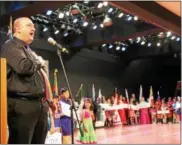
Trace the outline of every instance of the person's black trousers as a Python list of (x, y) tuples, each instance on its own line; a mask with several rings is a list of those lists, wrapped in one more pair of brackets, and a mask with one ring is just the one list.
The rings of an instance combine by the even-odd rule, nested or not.
[(47, 120), (48, 105), (46, 102), (42, 102), (39, 100), (31, 100), (12, 98), (8, 98), (8, 117), (9, 135), (8, 144), (44, 144), (48, 129), (48, 118)]

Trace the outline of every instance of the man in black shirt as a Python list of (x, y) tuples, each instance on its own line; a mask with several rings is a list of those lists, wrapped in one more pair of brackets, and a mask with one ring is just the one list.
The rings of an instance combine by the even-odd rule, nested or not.
[(43, 77), (41, 76), (40, 69), (43, 69), (45, 66), (44, 60), (40, 56), (36, 56), (35, 53), (27, 46), (33, 41), (35, 29), (34, 25), (29, 18), (24, 17), (22, 18), (18, 18), (14, 23), (14, 35), (13, 39), (9, 40), (4, 44), (2, 53), (2, 57), (7, 58), (7, 73), (8, 105), (8, 119), (9, 133), (9, 137), (8, 144), (44, 144), (47, 133), (47, 120), (48, 104), (44, 101), (42, 101), (45, 96), (45, 85)]

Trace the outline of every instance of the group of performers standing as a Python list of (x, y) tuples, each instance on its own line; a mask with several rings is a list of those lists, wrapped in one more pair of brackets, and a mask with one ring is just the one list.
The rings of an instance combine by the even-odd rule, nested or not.
[[(148, 101), (145, 101), (144, 97), (141, 97), (139, 103), (136, 99), (134, 94), (133, 93), (131, 97), (127, 102), (127, 99), (121, 95), (119, 96), (109, 98), (103, 102), (106, 104), (109, 104), (110, 106), (126, 104), (133, 106), (136, 106), (135, 108), (129, 107), (130, 108), (125, 108), (114, 110), (105, 110), (106, 119), (105, 124), (105, 126), (110, 126), (114, 125), (114, 122), (116, 122), (118, 116), (116, 115), (118, 114), (123, 125), (141, 124), (160, 123), (169, 123), (167, 122), (175, 123), (179, 123), (181, 120), (181, 105), (180, 107), (181, 102), (181, 98), (179, 97), (174, 97), (173, 100), (170, 96), (167, 100), (164, 97), (163, 99), (157, 98), (155, 101), (153, 97), (152, 97)], [(137, 106), (148, 103), (148, 107), (141, 108), (137, 108)]]
[[(169, 123), (167, 122), (175, 123), (179, 123), (181, 120), (181, 97), (170, 97), (166, 100), (165, 98), (161, 99), (161, 98), (154, 99), (152, 95), (146, 102), (144, 97), (141, 97), (139, 102), (136, 99), (135, 94), (132, 94), (131, 98), (127, 99), (121, 95), (116, 95), (106, 99), (103, 97), (103, 103), (111, 106), (127, 104), (130, 107), (126, 108), (115, 109), (107, 110), (109, 109), (104, 110), (105, 114), (105, 126), (110, 127), (114, 125), (118, 116), (123, 126), (124, 125), (142, 124), (161, 123)], [(61, 102), (71, 105), (72, 103), (69, 97), (69, 91), (65, 88), (60, 90), (60, 95), (53, 98), (53, 103), (49, 110), (49, 133), (57, 131), (62, 133), (62, 140), (61, 138), (63, 144), (71, 144), (72, 128), (77, 128), (74, 126), (72, 126), (71, 117), (63, 114), (61, 106)], [(80, 113), (78, 114), (81, 122), (80, 128), (80, 132), (78, 136), (78, 142), (83, 143), (96, 143), (96, 136), (94, 126), (95, 121), (97, 116), (94, 111), (95, 106), (93, 101), (89, 98), (84, 98), (79, 106)], [(146, 107), (136, 107), (142, 105)], [(149, 104), (147, 108), (146, 104)], [(131, 106), (135, 106), (134, 108)]]

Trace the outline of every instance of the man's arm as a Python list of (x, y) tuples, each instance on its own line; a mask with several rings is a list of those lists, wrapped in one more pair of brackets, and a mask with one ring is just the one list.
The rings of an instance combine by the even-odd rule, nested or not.
[(7, 64), (11, 67), (18, 73), (24, 75), (28, 74), (32, 74), (36, 71), (40, 69), (42, 67), (40, 63), (32, 60), (29, 58), (27, 58), (27, 57), (21, 49), (16, 47), (13, 43), (8, 43), (10, 44), (5, 44), (4, 49), (2, 53), (2, 57), (6, 58), (7, 60)]

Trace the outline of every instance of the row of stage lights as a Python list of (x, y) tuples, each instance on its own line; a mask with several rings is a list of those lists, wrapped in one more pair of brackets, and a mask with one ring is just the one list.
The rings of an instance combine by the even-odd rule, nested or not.
[[(43, 23), (43, 27), (42, 31), (46, 33), (49, 29), (53, 29), (52, 28), (47, 26), (50, 22), (48, 18), (52, 17), (50, 16), (52, 15), (56, 16), (60, 21), (59, 20), (60, 24), (59, 26), (56, 26), (56, 23), (53, 27), (54, 33), (56, 35), (61, 31), (59, 30), (64, 31), (63, 36), (65, 36), (65, 37), (69, 35), (69, 32), (73, 31), (80, 35), (83, 33), (82, 28), (85, 28), (89, 26), (92, 30), (101, 29), (108, 26), (105, 25), (105, 23), (110, 22), (112, 23), (112, 20), (109, 15), (113, 15), (118, 18), (124, 18), (124, 20), (129, 21), (127, 22), (134, 20), (134, 21), (138, 21), (138, 17), (136, 16), (132, 16), (128, 14), (126, 14), (122, 12), (116, 8), (115, 8), (108, 6), (108, 2), (104, 1), (106, 2), (102, 2), (98, 3), (97, 7), (98, 9), (102, 9), (103, 7), (108, 7), (107, 12), (103, 21), (98, 23), (94, 22), (93, 23), (88, 21), (87, 19), (83, 19), (85, 18), (83, 13), (81, 11), (82, 17), (82, 18), (80, 27), (77, 27), (78, 24), (80, 24), (80, 20), (77, 18), (76, 17), (70, 22), (63, 21), (65, 17), (68, 17), (72, 15), (71, 12), (72, 11), (59, 11), (55, 12), (51, 10), (48, 10), (45, 15), (40, 14), (35, 17), (31, 16), (32, 20)], [(80, 13), (80, 10), (78, 6), (78, 5), (73, 5), (72, 8), (75, 8), (79, 10)], [(117, 9), (117, 14), (115, 13), (116, 9)]]
[[(169, 31), (167, 32), (162, 32), (157, 35), (157, 36), (159, 40), (156, 40), (156, 42), (152, 42), (152, 40), (149, 40), (148, 38), (148, 40), (144, 37), (138, 37), (135, 39), (130, 39), (128, 40), (130, 44), (133, 44), (133, 43), (143, 45), (141, 46), (154, 47), (161, 47), (162, 45), (162, 41), (160, 40), (161, 36), (162, 38), (166, 38), (164, 40), (164, 43), (169, 41), (170, 40), (178, 42), (180, 42), (180, 37), (176, 36), (177, 35), (171, 34), (173, 33)], [(102, 44), (102, 46), (100, 47), (110, 49), (115, 49), (117, 51), (126, 51), (126, 50), (129, 45), (129, 44), (128, 44), (121, 42), (116, 42), (113, 44)]]

